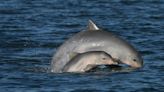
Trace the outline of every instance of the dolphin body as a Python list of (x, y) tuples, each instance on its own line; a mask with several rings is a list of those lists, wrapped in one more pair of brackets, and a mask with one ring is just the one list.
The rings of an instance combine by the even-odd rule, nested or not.
[(91, 51), (103, 51), (107, 53), (116, 61), (120, 64), (125, 64), (130, 66), (134, 68), (138, 68), (142, 67), (143, 63), (142, 57), (134, 47), (126, 41), (118, 36), (110, 32), (99, 29), (90, 19), (86, 30), (80, 32), (76, 34), (72, 37), (70, 38), (66, 41), (57, 49), (56, 53), (53, 57), (53, 58), (51, 62), (51, 72), (57, 73), (61, 73), (65, 65), (74, 57), (80, 53), (90, 52)]
[(105, 52), (103, 51), (92, 51), (88, 52), (84, 52), (86, 53), (79, 54), (70, 60), (65, 66), (62, 71), (65, 72), (85, 72), (93, 68), (94, 67), (99, 66), (97, 65), (102, 65), (106, 64), (111, 65), (117, 64), (117, 62), (114, 62), (111, 56)]

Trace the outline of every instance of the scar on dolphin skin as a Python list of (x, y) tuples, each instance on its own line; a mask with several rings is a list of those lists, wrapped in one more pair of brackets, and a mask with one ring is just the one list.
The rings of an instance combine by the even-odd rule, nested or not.
[(142, 57), (136, 49), (128, 42), (122, 38), (109, 31), (106, 31), (97, 27), (95, 23), (92, 21), (90, 19), (87, 27), (86, 30), (84, 30), (76, 34), (67, 40), (59, 47), (54, 55), (52, 60), (51, 63), (51, 71), (55, 73), (61, 73), (66, 64), (70, 62), (71, 59), (70, 56), (76, 57), (77, 54), (72, 55), (72, 53), (76, 52), (77, 53), (83, 53), (93, 51), (103, 51), (109, 54), (114, 59), (119, 60), (119, 64), (124, 64), (128, 65), (133, 68), (141, 68), (143, 65), (143, 61)]
[(106, 64), (108, 65), (113, 64), (117, 64), (117, 62), (113, 61), (112, 57), (108, 54), (106, 52), (100, 51), (90, 51), (92, 52), (88, 52), (82, 53), (78, 55), (72, 59), (67, 63), (63, 69), (63, 72), (85, 72), (98, 65)]

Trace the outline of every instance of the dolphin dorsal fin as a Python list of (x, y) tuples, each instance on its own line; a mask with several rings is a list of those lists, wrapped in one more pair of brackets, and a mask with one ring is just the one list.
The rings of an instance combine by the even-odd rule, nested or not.
[(100, 29), (96, 26), (96, 24), (91, 20), (89, 20), (88, 22), (87, 31), (96, 31)]

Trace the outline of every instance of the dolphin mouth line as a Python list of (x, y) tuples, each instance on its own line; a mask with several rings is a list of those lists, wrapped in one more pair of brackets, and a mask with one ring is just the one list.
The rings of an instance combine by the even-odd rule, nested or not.
[(122, 63), (118, 64), (112, 64), (108, 65), (110, 64), (105, 64), (97, 65), (93, 66), (93, 67), (86, 71), (84, 72), (100, 72), (98, 71), (106, 72), (115, 71), (116, 70), (121, 71), (123, 69), (128, 68), (132, 68), (130, 66)]
[(122, 66), (113, 64), (114, 65), (103, 64), (101, 65), (97, 65), (86, 71), (87, 72), (111, 72), (116, 71), (120, 71), (124, 68)]
[(113, 64), (111, 65), (107, 64), (103, 64), (101, 65), (97, 65), (86, 71), (84, 72), (89, 73), (110, 73), (123, 72), (130, 72), (138, 70), (138, 68), (130, 67), (129, 65), (123, 64)]
[(128, 68), (129, 67), (130, 69), (131, 66), (124, 63), (120, 60), (115, 58), (112, 58), (114, 63), (112, 64), (105, 64), (97, 65), (93, 65), (92, 68), (91, 67), (88, 71), (87, 69), (86, 67), (84, 70), (87, 70), (86, 72), (93, 72), (101, 70), (107, 70), (107, 68), (110, 72), (112, 69), (120, 70), (122, 68)]

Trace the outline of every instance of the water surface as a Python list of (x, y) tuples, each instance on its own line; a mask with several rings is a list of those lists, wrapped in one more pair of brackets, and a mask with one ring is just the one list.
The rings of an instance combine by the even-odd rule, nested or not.
[[(0, 88), (1, 92), (71, 92), (164, 92), (164, 72), (164, 16), (164, 0), (93, 0), (95, 1), (89, 0), (1, 0), (0, 3), (0, 60)], [(107, 73), (103, 73), (94, 74), (90, 73), (84, 74), (72, 74), (68, 73), (62, 74), (55, 74), (44, 71), (50, 66), (50, 61), (58, 46), (60, 46), (63, 42), (65, 40), (81, 30), (85, 29), (88, 19), (93, 19), (101, 28), (107, 29), (122, 37), (128, 41), (132, 44), (139, 50), (143, 57), (144, 61), (144, 67), (139, 70), (131, 72)]]

